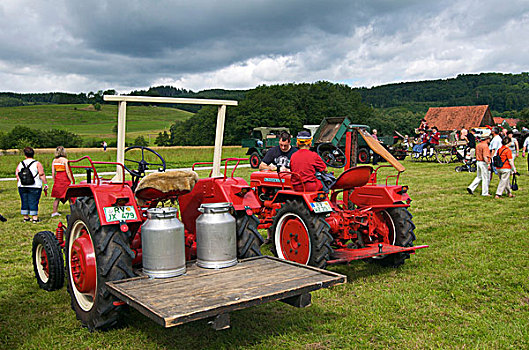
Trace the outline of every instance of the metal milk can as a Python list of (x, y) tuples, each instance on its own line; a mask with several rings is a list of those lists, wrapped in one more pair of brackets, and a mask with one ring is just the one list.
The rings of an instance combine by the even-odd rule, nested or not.
[(202, 213), (196, 221), (197, 262), (197, 266), (205, 268), (222, 268), (232, 266), (237, 264), (236, 220), (229, 212), (233, 204), (225, 202), (223, 203), (216, 203), (202, 204), (198, 210)]
[(165, 278), (177, 276), (186, 273), (186, 268), (184, 234), (184, 225), (177, 219), (177, 209), (172, 207), (167, 207), (163, 208), (152, 208), (147, 210), (148, 219), (144, 223), (141, 228), (143, 270), (149, 277), (156, 278)]

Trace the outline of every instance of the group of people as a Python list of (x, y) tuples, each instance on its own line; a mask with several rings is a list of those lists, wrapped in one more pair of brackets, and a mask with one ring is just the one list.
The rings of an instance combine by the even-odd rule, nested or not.
[(439, 145), (440, 135), (438, 129), (435, 125), (430, 129), (425, 119), (423, 118), (419, 127), (417, 130), (418, 135), (416, 139), (416, 143), (412, 149), (414, 158), (418, 158), (422, 156), (427, 156), (427, 146), (434, 146)]
[[(476, 177), (473, 181), (467, 188), (468, 194), (473, 194), (480, 183), (482, 184), (481, 196), (490, 196), (489, 191), (489, 185), (493, 173), (498, 174), (499, 180), (498, 186), (495, 194), (495, 198), (501, 198), (504, 192), (511, 198), (514, 196), (510, 180), (511, 174), (517, 175), (517, 171), (514, 162), (517, 152), (517, 142), (513, 141), (512, 134), (504, 133), (494, 126), (491, 131), (491, 135), (482, 137), (479, 143), (476, 147), (476, 153), (477, 173)], [(496, 166), (493, 160), (495, 156), (499, 157)]]
[[(40, 223), (38, 212), (40, 199), (43, 191), (47, 196), (48, 184), (43, 165), (38, 161), (34, 159), (35, 151), (30, 147), (25, 147), (23, 151), (25, 159), (18, 164), (15, 172), (17, 180), (18, 191), (21, 199), (21, 212), (24, 222)], [(65, 195), (69, 184), (73, 182), (73, 176), (66, 157), (66, 152), (63, 146), (58, 146), (55, 151), (55, 156), (52, 162), (52, 172), (53, 186), (51, 195), (54, 199), (52, 217), (61, 215), (58, 211), (58, 206), (61, 201), (65, 202)]]

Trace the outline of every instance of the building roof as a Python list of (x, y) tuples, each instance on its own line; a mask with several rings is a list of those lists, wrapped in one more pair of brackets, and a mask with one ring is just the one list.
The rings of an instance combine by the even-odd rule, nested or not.
[(519, 119), (511, 118), (494, 117), (494, 123), (498, 125), (502, 125), (504, 122), (506, 123), (512, 128), (516, 127), (516, 124), (520, 121)]
[(457, 129), (464, 127), (467, 129), (475, 127), (490, 125), (495, 125), (488, 105), (479, 105), (477, 106), (438, 107), (430, 107), (425, 117), (425, 119), (430, 127), (436, 126), (441, 131), (445, 131)]

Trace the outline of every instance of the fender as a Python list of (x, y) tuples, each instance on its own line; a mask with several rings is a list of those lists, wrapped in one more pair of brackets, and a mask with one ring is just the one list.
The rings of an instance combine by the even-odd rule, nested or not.
[(102, 226), (119, 223), (119, 221), (107, 221), (104, 209), (105, 207), (120, 206), (132, 206), (135, 213), (136, 219), (124, 221), (129, 224), (141, 224), (142, 220), (142, 217), (137, 205), (134, 195), (129, 185), (124, 183), (109, 183), (104, 186), (99, 186), (95, 184), (80, 183), (70, 185), (66, 193), (66, 199), (71, 199), (83, 196), (94, 198), (99, 218)]
[(355, 188), (349, 197), (350, 201), (359, 207), (383, 208), (400, 207), (410, 207), (411, 199), (407, 193), (408, 186), (395, 185), (391, 186), (379, 185), (366, 185), (364, 186)]
[(178, 200), (180, 208), (186, 208), (181, 213), (181, 219), (187, 229), (194, 233), (196, 220), (200, 214), (198, 209), (202, 203), (208, 203), (231, 202), (235, 211), (249, 210), (253, 213), (258, 213), (261, 206), (255, 193), (245, 180), (241, 178), (233, 177), (226, 178), (220, 177), (215, 178), (209, 178), (199, 179), (191, 192), (180, 196)]

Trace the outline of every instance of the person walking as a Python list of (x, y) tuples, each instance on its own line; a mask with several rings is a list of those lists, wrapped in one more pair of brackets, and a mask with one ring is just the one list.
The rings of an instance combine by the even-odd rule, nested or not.
[(490, 155), (489, 145), (491, 138), (490, 136), (486, 136), (476, 147), (477, 174), (475, 179), (473, 181), (467, 188), (468, 193), (472, 195), (476, 189), (480, 182), (482, 182), (482, 196), (490, 196), (489, 191), (490, 173), (491, 153)]
[(505, 137), (502, 141), (502, 147), (498, 150), (497, 154), (501, 159), (503, 165), (497, 167), (497, 171), (500, 179), (496, 192), (495, 198), (499, 199), (502, 195), (505, 190), (510, 198), (514, 197), (514, 194), (512, 192), (510, 182), (510, 177), (511, 173), (516, 173), (516, 168), (513, 159), (512, 153), (508, 146), (511, 141), (509, 137)]
[(21, 213), (24, 218), (24, 222), (32, 221), (34, 223), (40, 222), (38, 215), (38, 207), (42, 191), (44, 189), (46, 195), (47, 193), (48, 185), (42, 164), (33, 158), (34, 156), (34, 150), (30, 147), (25, 147), (23, 151), (26, 158), (17, 165), (16, 174), (18, 189), (21, 200)]
[[(522, 151), (522, 157), (524, 157), (525, 159), (526, 153), (527, 152), (529, 152), (529, 135), (524, 141)], [(527, 159), (528, 175), (529, 173), (529, 155)]]
[(66, 157), (66, 152), (63, 146), (57, 146), (55, 153), (55, 158), (52, 163), (52, 177), (54, 182), (51, 194), (52, 197), (55, 198), (53, 205), (53, 211), (51, 217), (62, 215), (58, 211), (59, 202), (62, 201), (64, 204), (65, 200), (66, 191), (71, 183), (73, 183), (73, 176)]

